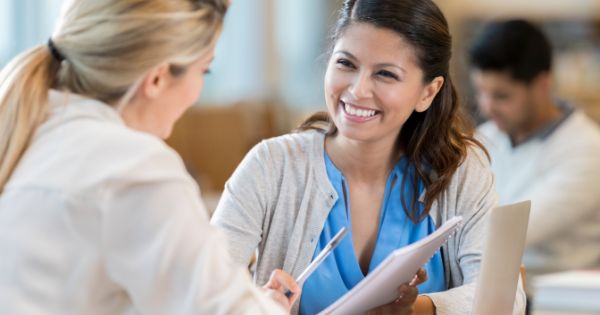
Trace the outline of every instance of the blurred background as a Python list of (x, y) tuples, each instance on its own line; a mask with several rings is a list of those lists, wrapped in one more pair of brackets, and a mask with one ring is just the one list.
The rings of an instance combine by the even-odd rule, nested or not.
[[(249, 149), (260, 140), (288, 132), (310, 113), (324, 109), (322, 81), (327, 57), (328, 35), (342, 1), (336, 0), (233, 0), (214, 63), (201, 99), (180, 121), (168, 143), (182, 155), (190, 171), (200, 184), (209, 209), (213, 208), (224, 183)], [(556, 51), (554, 65), (556, 80), (556, 94), (572, 101), (600, 122), (600, 95), (597, 91), (600, 80), (600, 0), (594, 0), (487, 0), (437, 0), (448, 19), (454, 39), (453, 73), (464, 103), (476, 119), (478, 118), (468, 78), (466, 50), (471, 40), (485, 22), (500, 18), (524, 17), (542, 26), (551, 39)], [(61, 0), (0, 0), (0, 51), (0, 66), (4, 65), (17, 54), (29, 48), (46, 42), (60, 13)]]

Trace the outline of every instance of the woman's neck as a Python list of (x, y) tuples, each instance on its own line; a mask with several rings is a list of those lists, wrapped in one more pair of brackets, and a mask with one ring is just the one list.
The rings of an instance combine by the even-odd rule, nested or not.
[(327, 137), (325, 141), (325, 148), (332, 161), (335, 165), (344, 175), (347, 178), (364, 182), (376, 182), (386, 179), (390, 171), (396, 163), (397, 155), (394, 151), (395, 142), (394, 139), (371, 142), (359, 141), (346, 138), (338, 133), (331, 137)]

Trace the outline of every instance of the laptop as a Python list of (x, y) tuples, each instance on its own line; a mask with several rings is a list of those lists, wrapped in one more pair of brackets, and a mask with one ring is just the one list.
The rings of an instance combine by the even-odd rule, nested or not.
[(495, 208), (491, 212), (488, 217), (487, 235), (485, 240), (479, 278), (477, 282), (472, 315), (508, 315), (513, 314), (513, 309), (520, 272), (520, 267), (525, 244), (531, 201), (526, 201), (518, 203)]

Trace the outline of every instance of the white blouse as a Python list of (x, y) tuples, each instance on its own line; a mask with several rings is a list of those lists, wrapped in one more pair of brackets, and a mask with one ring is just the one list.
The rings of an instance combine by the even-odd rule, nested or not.
[(224, 237), (208, 224), (208, 219), (196, 185), (187, 173), (179, 156), (158, 138), (128, 128), (114, 109), (101, 102), (50, 90), (50, 117), (36, 132), (30, 145), (0, 197), (0, 314), (284, 314), (283, 309), (251, 284), (250, 277), (243, 266), (234, 265), (228, 256)]

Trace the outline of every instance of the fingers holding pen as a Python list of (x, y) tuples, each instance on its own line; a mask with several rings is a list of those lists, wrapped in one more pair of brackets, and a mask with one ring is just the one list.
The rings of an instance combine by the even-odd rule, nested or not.
[(288, 310), (289, 310), (299, 297), (301, 292), (301, 288), (291, 276), (287, 273), (279, 269), (277, 269), (272, 272), (270, 277), (267, 283), (262, 287), (267, 290), (267, 294), (276, 301), (278, 302)]

